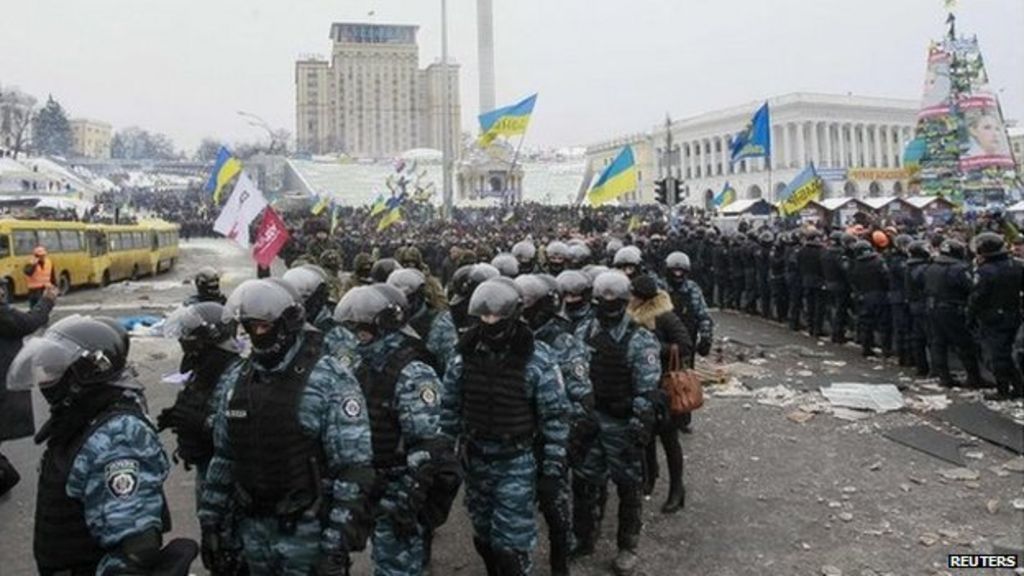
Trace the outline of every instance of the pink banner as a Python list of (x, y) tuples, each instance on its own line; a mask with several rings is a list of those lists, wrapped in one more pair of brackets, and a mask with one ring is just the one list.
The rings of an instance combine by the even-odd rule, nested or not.
[(253, 256), (258, 265), (265, 268), (269, 267), (272, 262), (290, 238), (285, 224), (272, 208), (268, 207), (264, 212), (264, 216), (258, 231), (253, 251)]

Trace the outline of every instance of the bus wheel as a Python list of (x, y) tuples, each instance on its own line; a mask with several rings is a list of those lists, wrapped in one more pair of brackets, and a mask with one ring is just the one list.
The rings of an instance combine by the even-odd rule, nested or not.
[(140, 272), (139, 267), (137, 264), (133, 266), (132, 272), (130, 277), (131, 281), (136, 282), (140, 279), (141, 275)]
[(101, 286), (105, 287), (109, 285), (110, 283), (110, 275), (109, 270), (104, 270), (102, 276), (101, 282)]
[(71, 289), (71, 282), (68, 273), (66, 272), (62, 272), (59, 278), (57, 286), (59, 295), (62, 296), (66, 295)]

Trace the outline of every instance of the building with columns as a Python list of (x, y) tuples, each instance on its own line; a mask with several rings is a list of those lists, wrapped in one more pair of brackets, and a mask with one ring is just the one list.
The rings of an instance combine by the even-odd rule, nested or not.
[[(907, 142), (913, 138), (919, 102), (914, 100), (804, 93), (792, 93), (768, 99), (772, 128), (771, 171), (765, 158), (746, 159), (735, 164), (730, 163), (730, 140), (745, 127), (762, 102), (754, 102), (675, 121), (671, 124), (673, 148), (665, 154), (666, 128), (660, 124), (649, 133), (655, 172), (649, 182), (670, 174), (683, 181), (687, 204), (698, 207), (711, 207), (713, 199), (728, 181), (740, 199), (764, 198), (773, 202), (795, 176), (812, 162), (827, 184), (826, 192), (829, 197), (859, 197), (901, 195), (908, 193), (908, 175), (902, 165), (902, 153)], [(599, 146), (588, 148), (588, 158), (600, 158)]]
[(652, 136), (648, 133), (638, 133), (594, 144), (588, 147), (586, 153), (587, 160), (583, 182), (579, 191), (577, 201), (582, 202), (589, 187), (615, 159), (626, 145), (632, 146), (637, 170), (638, 185), (636, 192), (620, 197), (619, 201), (625, 204), (648, 203), (654, 202), (654, 190), (657, 177)]

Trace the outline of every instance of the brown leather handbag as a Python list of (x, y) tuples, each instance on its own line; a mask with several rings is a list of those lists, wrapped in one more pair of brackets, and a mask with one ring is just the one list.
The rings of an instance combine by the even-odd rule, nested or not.
[(669, 353), (669, 368), (662, 376), (661, 385), (667, 396), (669, 411), (674, 417), (679, 415), (697, 410), (703, 405), (703, 392), (700, 380), (696, 373), (684, 368), (680, 360), (678, 345), (671, 345)]

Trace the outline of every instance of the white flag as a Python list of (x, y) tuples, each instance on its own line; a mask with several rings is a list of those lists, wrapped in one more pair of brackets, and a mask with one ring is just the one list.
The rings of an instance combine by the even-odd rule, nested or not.
[(251, 223), (267, 206), (266, 198), (244, 171), (239, 177), (231, 195), (223, 207), (214, 225), (214, 230), (224, 236), (233, 240), (246, 249), (250, 248), (249, 235), (249, 227)]

